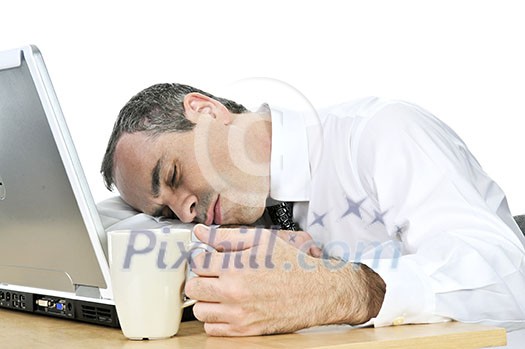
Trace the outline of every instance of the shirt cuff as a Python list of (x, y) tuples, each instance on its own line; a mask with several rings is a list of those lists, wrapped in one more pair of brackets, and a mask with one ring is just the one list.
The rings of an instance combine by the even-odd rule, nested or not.
[(386, 291), (382, 306), (377, 316), (361, 326), (368, 326), (373, 325), (377, 327), (415, 323), (422, 323), (445, 322), (451, 319), (434, 315), (435, 303), (435, 296), (431, 287), (431, 280), (409, 256), (404, 256), (396, 259), (373, 259), (360, 261), (378, 274), (382, 278), (386, 285)]

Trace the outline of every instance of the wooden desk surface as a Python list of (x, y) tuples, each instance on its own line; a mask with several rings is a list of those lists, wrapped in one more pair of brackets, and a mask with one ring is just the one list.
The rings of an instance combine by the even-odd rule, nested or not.
[(252, 337), (233, 338), (209, 337), (204, 333), (202, 324), (195, 321), (182, 323), (178, 335), (169, 339), (150, 341), (130, 341), (123, 336), (120, 330), (77, 322), (6, 310), (0, 310), (0, 348), (76, 348), (80, 349), (97, 348), (155, 349), (200, 348), (227, 349), (250, 348), (258, 349), (263, 348), (350, 348), (354, 349), (399, 348), (407, 349), (436, 348), (442, 349), (459, 348), (464, 349), (506, 345), (506, 333), (504, 329), (479, 325), (474, 325), (455, 322), (424, 325), (412, 325), (378, 328), (351, 329), (345, 326), (333, 326), (316, 328), (292, 334)]

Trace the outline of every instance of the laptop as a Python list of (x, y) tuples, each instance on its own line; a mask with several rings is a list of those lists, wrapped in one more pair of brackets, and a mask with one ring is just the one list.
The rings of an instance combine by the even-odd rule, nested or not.
[(0, 308), (88, 322), (115, 327), (119, 326), (112, 295), (107, 256), (107, 244), (104, 230), (41, 54), (35, 45), (0, 53)]

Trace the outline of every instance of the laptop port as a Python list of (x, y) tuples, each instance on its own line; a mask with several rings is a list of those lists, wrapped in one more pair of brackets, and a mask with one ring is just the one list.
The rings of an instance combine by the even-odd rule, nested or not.
[(37, 301), (36, 299), (36, 304), (41, 307), (48, 308), (50, 308), (54, 306), (54, 305), (53, 301), (45, 299), (38, 299)]

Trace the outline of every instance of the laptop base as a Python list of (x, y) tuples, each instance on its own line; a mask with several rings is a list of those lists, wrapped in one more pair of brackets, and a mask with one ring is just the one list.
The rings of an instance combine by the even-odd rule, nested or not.
[(16, 291), (0, 288), (0, 308), (15, 310), (38, 314), (74, 320), (112, 327), (116, 328), (120, 327), (116, 311), (115, 306), (85, 301), (32, 293)]

